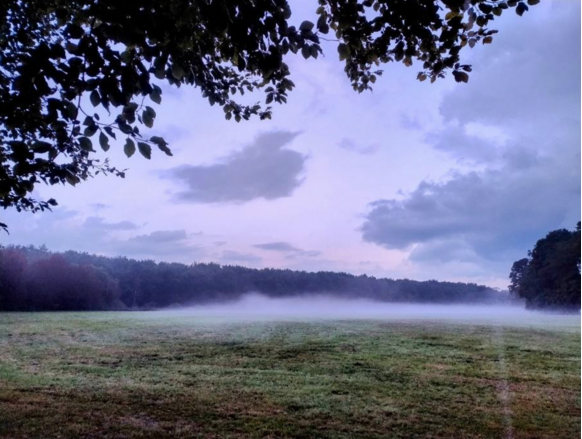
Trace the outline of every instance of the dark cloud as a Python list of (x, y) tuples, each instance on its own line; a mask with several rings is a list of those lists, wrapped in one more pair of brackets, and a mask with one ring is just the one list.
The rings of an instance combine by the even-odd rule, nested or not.
[(112, 252), (116, 254), (132, 256), (147, 257), (155, 259), (170, 257), (173, 261), (177, 258), (183, 261), (188, 260), (193, 261), (200, 258), (205, 255), (205, 248), (191, 243), (188, 233), (184, 230), (159, 230), (147, 234), (143, 234), (132, 237), (126, 240), (121, 240), (109, 241), (108, 246)]
[(377, 144), (371, 144), (367, 146), (362, 146), (357, 144), (353, 139), (349, 138), (344, 138), (337, 144), (340, 148), (360, 154), (365, 155), (369, 155), (373, 154), (379, 150), (380, 146)]
[(579, 2), (553, 4), (550, 16), (542, 20), (514, 20), (497, 36), (492, 46), (480, 49), (473, 63), (475, 69), (468, 84), (456, 87), (444, 96), (440, 109), (443, 120), (442, 130), (427, 134), (426, 141), (460, 162), (478, 164), (473, 172), (454, 172), (444, 181), (424, 181), (413, 191), (394, 199), (373, 202), (361, 229), (364, 240), (391, 249), (408, 249), (411, 260), (427, 270), (441, 270), (451, 273), (455, 265), (468, 276), (489, 273), (505, 277), (513, 260), (525, 256), (539, 238), (551, 230), (562, 227), (573, 228), (580, 217), (580, 36)]
[(82, 227), (89, 230), (111, 231), (118, 230), (134, 230), (140, 227), (131, 221), (111, 222), (107, 222), (104, 218), (96, 216), (91, 216), (86, 219)]
[(304, 181), (301, 177), (307, 157), (297, 152), (285, 148), (299, 133), (280, 131), (272, 131), (258, 136), (253, 143), (242, 150), (233, 153), (216, 164), (205, 166), (194, 166), (184, 165), (170, 170), (167, 175), (176, 180), (185, 187), (175, 195), (178, 201), (198, 203), (215, 203), (228, 202), (241, 203), (261, 198), (271, 200), (291, 196), (293, 192)]
[(295, 247), (288, 243), (284, 242), (271, 242), (273, 243), (258, 244), (253, 246), (264, 250), (269, 250), (283, 252), (297, 252), (302, 250)]
[[(443, 183), (423, 182), (411, 193), (399, 200), (380, 200), (373, 203), (362, 227), (363, 239), (391, 249), (406, 249), (416, 244), (429, 245), (447, 240), (449, 245), (456, 248), (463, 247), (462, 252), (453, 249), (438, 258), (455, 258), (466, 254), (467, 248), (484, 258), (495, 258), (505, 255), (513, 257), (517, 253), (523, 253), (550, 230), (560, 227), (572, 228), (579, 219), (580, 211), (580, 152), (575, 152), (564, 156), (539, 158), (523, 168), (510, 162), (500, 169), (454, 175), (451, 179)], [(426, 250), (415, 249), (417, 256), (424, 254), (422, 259), (427, 260)]]
[(281, 252), (287, 254), (286, 258), (293, 258), (299, 256), (315, 257), (320, 255), (320, 252), (316, 251), (308, 250), (304, 250), (296, 247), (286, 242), (270, 242), (272, 243), (257, 244), (253, 246), (263, 250)]

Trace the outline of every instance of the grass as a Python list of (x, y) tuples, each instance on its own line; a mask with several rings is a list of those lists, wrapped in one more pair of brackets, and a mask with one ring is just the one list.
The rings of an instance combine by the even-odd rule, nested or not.
[(567, 438), (580, 436), (580, 327), (509, 326), (425, 321), (230, 321), (148, 313), (25, 313), (0, 315), (0, 437), (194, 437), (215, 438), (276, 437), (314, 438), (451, 437)]

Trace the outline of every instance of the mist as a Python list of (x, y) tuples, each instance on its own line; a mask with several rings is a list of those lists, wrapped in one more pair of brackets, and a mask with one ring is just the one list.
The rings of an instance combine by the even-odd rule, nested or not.
[(382, 302), (366, 299), (346, 299), (322, 295), (297, 297), (273, 298), (255, 293), (250, 293), (235, 301), (220, 304), (198, 305), (172, 309), (166, 309), (152, 312), (158, 316), (203, 319), (218, 319), (218, 321), (271, 321), (352, 320), (421, 321), (437, 321), (473, 324), (485, 324), (515, 326), (538, 326), (542, 325), (559, 326), (578, 326), (580, 322), (580, 315), (560, 315), (528, 310), (522, 305), (516, 304), (501, 305), (497, 304), (484, 305), (396, 303)]

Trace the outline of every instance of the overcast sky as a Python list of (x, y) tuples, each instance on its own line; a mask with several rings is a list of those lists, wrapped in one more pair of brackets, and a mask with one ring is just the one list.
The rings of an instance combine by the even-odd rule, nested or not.
[[(221, 109), (209, 106), (196, 89), (165, 89), (153, 132), (169, 140), (175, 157), (156, 153), (149, 162), (137, 154), (130, 159), (124, 157), (121, 144), (111, 148), (109, 156), (116, 166), (129, 169), (125, 180), (101, 176), (75, 187), (39, 188), (38, 197), (56, 197), (60, 206), (47, 214), (2, 213), (1, 220), (9, 224), (11, 235), (3, 237), (1, 243), (46, 245), (53, 250), (73, 249), (95, 253), (191, 263), (207, 261), (256, 267), (281, 267), (313, 271), (332, 270), (386, 277), (469, 281), (505, 288), (512, 261), (525, 256), (539, 238), (555, 228), (573, 228), (580, 217), (580, 2), (574, 0), (544, 1), (519, 18), (512, 10), (490, 27), (500, 30), (492, 44), (464, 51), (465, 60), (474, 66), (469, 84), (457, 84), (451, 77), (433, 84), (415, 81), (419, 66), (388, 65), (372, 93), (356, 94), (351, 88), (333, 46), (327, 48), (325, 58), (306, 60), (299, 56), (287, 59), (296, 87), (285, 106), (276, 106), (272, 121), (226, 122)], [(314, 17), (315, 1), (295, 1), (293, 18), (298, 22)]]

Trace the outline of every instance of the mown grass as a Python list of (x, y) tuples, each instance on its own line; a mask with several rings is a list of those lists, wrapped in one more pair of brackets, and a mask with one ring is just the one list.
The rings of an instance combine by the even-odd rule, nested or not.
[(234, 322), (188, 317), (158, 316), (154, 313), (26, 313), (20, 314), (0, 314), (0, 437), (214, 437), (218, 438), (279, 437), (327, 438), (434, 437), (468, 438), (475, 437), (561, 438), (580, 437), (580, 331), (556, 328), (495, 326), (414, 321), (324, 321)]

